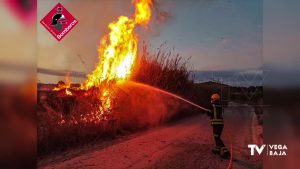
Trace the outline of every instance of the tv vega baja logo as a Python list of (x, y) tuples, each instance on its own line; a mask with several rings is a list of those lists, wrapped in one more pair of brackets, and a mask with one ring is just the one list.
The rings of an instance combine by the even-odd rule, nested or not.
[(264, 150), (265, 150), (266, 155), (271, 156), (287, 156), (287, 146), (283, 144), (264, 144), (260, 146), (259, 146), (255, 144), (249, 144), (248, 147), (250, 150), (250, 155), (253, 156), (254, 156), (255, 152), (256, 151), (258, 155), (261, 155)]
[(59, 41), (69, 32), (73, 29), (78, 22), (59, 2), (40, 22), (55, 38)]

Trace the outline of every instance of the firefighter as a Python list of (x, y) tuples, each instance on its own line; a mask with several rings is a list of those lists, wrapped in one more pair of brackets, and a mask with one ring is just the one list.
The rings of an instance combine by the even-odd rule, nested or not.
[(210, 111), (207, 111), (208, 116), (210, 116), (211, 126), (212, 124), (214, 138), (215, 142), (215, 146), (212, 151), (214, 154), (218, 154), (223, 158), (228, 158), (230, 157), (230, 153), (224, 144), (221, 138), (221, 136), (223, 129), (224, 125), (223, 118), (223, 110), (219, 94), (216, 93), (211, 96), (211, 104), (212, 106)]

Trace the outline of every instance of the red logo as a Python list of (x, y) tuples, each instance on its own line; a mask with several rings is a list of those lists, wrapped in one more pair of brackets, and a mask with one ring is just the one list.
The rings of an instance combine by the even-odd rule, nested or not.
[(77, 25), (78, 21), (59, 3), (39, 22), (59, 41), (65, 36)]

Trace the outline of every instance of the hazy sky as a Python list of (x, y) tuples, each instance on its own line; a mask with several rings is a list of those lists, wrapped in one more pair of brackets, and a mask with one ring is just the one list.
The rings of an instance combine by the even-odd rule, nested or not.
[[(151, 45), (155, 52), (156, 47), (165, 42), (171, 48), (175, 47), (175, 51), (185, 58), (191, 57), (191, 63), (194, 70), (225, 70), (248, 69), (254, 69), (262, 67), (262, 0), (188, 0), (184, 1), (180, 0), (159, 0), (156, 4), (153, 20), (150, 24), (148, 29), (138, 28), (140, 41), (145, 41)], [(38, 23), (38, 67), (51, 69), (80, 71), (88, 73), (94, 69), (94, 65), (98, 62), (97, 47), (101, 38), (108, 32), (107, 28), (107, 24), (122, 15), (131, 16), (134, 9), (130, 1), (120, 0), (89, 0), (85, 1), (75, 0), (59, 1), (72, 13), (79, 23), (61, 42), (57, 42), (43, 26)], [(39, 22), (58, 1), (51, 1), (41, 0), (38, 4), (38, 20)], [(57, 81), (58, 78), (41, 75), (39, 75), (39, 81)], [(165, 14), (165, 20), (158, 20), (158, 12)], [(80, 57), (85, 63), (80, 62)]]

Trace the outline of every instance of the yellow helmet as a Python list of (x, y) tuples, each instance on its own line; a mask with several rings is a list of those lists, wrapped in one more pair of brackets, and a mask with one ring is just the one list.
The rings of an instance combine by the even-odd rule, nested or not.
[(220, 100), (220, 95), (216, 93), (211, 96), (211, 100), (214, 101)]

